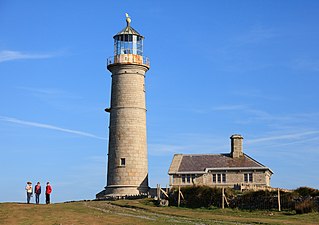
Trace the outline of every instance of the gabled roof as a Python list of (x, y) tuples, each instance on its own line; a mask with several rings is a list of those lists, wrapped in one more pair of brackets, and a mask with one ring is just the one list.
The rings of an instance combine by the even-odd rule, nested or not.
[(175, 154), (171, 165), (169, 170), (169, 174), (184, 173), (204, 173), (210, 170), (237, 170), (235, 169), (242, 170), (248, 169), (261, 170), (268, 170), (273, 173), (269, 168), (263, 165), (245, 154), (241, 157), (237, 158), (232, 158), (230, 154), (184, 154), (186, 155), (180, 154)]

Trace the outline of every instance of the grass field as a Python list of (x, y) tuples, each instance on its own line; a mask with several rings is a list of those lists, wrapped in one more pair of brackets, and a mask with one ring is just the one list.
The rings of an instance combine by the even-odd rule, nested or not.
[(192, 209), (172, 207), (157, 207), (149, 200), (122, 200), (118, 201), (91, 201), (53, 204), (49, 205), (40, 205), (16, 203), (0, 203), (0, 224), (19, 224), (23, 225), (34, 224), (62, 225), (81, 224), (137, 224), (141, 225), (146, 224), (296, 224), (301, 225), (319, 224), (319, 213), (314, 213), (299, 215), (294, 214), (294, 212), (278, 212), (256, 211), (252, 212), (227, 209)]

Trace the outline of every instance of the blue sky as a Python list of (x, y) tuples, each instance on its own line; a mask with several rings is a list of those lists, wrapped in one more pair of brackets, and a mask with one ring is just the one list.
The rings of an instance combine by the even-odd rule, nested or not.
[(147, 122), (150, 184), (153, 188), (158, 183), (165, 187), (168, 182), (167, 171), (174, 153), (226, 153), (230, 151), (230, 135), (237, 133), (244, 135), (244, 152), (275, 171), (271, 183), (273, 187), (294, 188), (305, 186), (319, 188), (318, 164), (319, 160), (319, 44), (319, 1), (261, 1), (255, 0), (229, 1), (73, 1), (44, 1), (0, 0), (0, 6), (0, 106), (0, 158), (2, 184), (0, 188), (0, 201), (25, 201), (24, 183), (29, 180), (44, 183), (49, 180), (53, 187), (53, 202), (94, 198), (96, 193), (102, 190), (106, 183), (106, 161), (109, 117), (103, 110), (109, 106), (111, 77), (106, 68), (106, 58), (113, 55), (113, 35), (125, 27), (125, 12), (129, 13), (132, 19), (132, 26), (146, 37), (144, 44), (144, 54), (151, 59), (151, 68), (146, 75), (147, 105)]

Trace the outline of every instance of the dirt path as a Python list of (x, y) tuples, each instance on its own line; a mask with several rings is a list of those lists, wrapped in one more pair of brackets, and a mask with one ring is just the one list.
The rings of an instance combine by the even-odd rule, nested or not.
[(222, 224), (232, 225), (234, 224), (243, 225), (247, 225), (250, 223), (244, 223), (227, 221), (213, 220), (209, 219), (193, 218), (178, 216), (164, 214), (151, 212), (147, 210), (139, 208), (134, 208), (122, 206), (114, 205), (110, 203), (106, 202), (94, 204), (92, 207), (92, 202), (89, 204), (85, 202), (84, 205), (89, 208), (107, 213), (115, 214), (121, 216), (129, 217), (133, 217), (145, 220), (150, 222), (150, 223), (154, 222), (156, 224), (162, 223), (171, 224), (190, 224), (199, 225)]

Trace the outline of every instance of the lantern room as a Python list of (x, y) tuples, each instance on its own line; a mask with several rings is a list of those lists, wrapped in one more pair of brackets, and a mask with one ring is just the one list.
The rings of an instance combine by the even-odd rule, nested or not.
[(143, 55), (143, 39), (144, 37), (142, 36), (135, 30), (130, 26), (130, 23), (127, 23), (127, 27), (120, 32), (114, 36), (114, 55), (127, 54)]
[(131, 18), (126, 13), (126, 20), (127, 26), (113, 37), (114, 39), (114, 56), (110, 57), (107, 62), (107, 65), (122, 63), (125, 64), (140, 64), (144, 65), (149, 66), (149, 61), (147, 57), (143, 57), (143, 41), (144, 37), (138, 33), (135, 29), (131, 27), (130, 22), (131, 24)]
[(114, 55), (127, 54), (143, 55), (143, 38), (144, 37), (131, 34), (121, 34), (114, 36)]

